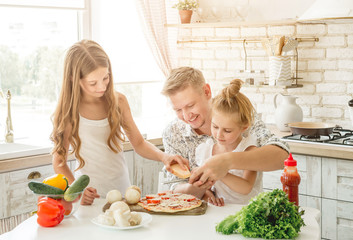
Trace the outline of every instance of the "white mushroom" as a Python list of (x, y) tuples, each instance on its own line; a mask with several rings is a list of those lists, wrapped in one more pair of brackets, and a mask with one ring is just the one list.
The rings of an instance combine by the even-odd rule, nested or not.
[(142, 219), (141, 215), (139, 213), (135, 212), (131, 212), (131, 217), (129, 221), (130, 225), (132, 226), (139, 225), (141, 223)]
[(127, 189), (125, 195), (126, 202), (130, 204), (134, 204), (138, 203), (141, 197), (141, 196), (140, 192), (134, 189), (130, 188), (131, 189)]
[(112, 211), (119, 210), (122, 212), (129, 211), (130, 213), (130, 209), (129, 207), (125, 202), (121, 201), (117, 201), (117, 202), (112, 203), (109, 209), (110, 210)]
[(122, 199), (122, 195), (119, 190), (112, 190), (108, 192), (106, 196), (106, 200), (110, 203), (113, 203), (117, 201), (121, 201)]
[(113, 218), (113, 211), (109, 209), (107, 209), (104, 214)]
[(111, 226), (115, 224), (115, 222), (114, 218), (108, 215), (104, 214), (100, 214), (97, 219), (98, 223), (105, 225), (109, 225)]
[(119, 210), (114, 210), (113, 215), (114, 215), (115, 225), (116, 225), (120, 227), (126, 227), (130, 226), (130, 222), (131, 216), (130, 210), (126, 211), (121, 211), (121, 209), (117, 209)]

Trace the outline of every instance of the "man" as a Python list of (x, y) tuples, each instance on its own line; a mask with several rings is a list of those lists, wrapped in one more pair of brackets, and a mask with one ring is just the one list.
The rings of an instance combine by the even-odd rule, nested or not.
[[(204, 142), (211, 137), (211, 104), (212, 96), (210, 86), (206, 83), (202, 73), (198, 70), (190, 67), (181, 67), (172, 70), (163, 87), (162, 93), (169, 98), (174, 111), (176, 112), (178, 118), (170, 123), (163, 132), (163, 142), (166, 153), (176, 155), (180, 155), (189, 160), (190, 169), (197, 167), (195, 160), (195, 150), (198, 145)], [(283, 168), (283, 162), (288, 156), (289, 149), (287, 144), (283, 142), (266, 128), (265, 124), (256, 116), (255, 122), (249, 131), (257, 137), (257, 149), (247, 152), (232, 152), (216, 155), (211, 158), (201, 167), (193, 171), (188, 183), (171, 185), (170, 187), (179, 192), (192, 192), (199, 197), (205, 192), (200, 189), (209, 188), (216, 181), (220, 179), (226, 175), (230, 169), (237, 169), (259, 171), (271, 171)], [(168, 180), (173, 180), (177, 178), (173, 174), (167, 173)]]

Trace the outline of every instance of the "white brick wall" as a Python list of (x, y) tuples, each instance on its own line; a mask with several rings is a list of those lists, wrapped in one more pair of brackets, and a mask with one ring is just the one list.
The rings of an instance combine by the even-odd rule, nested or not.
[[(261, 39), (275, 35), (283, 35), (295, 37), (318, 37), (320, 42), (300, 42), (298, 48), (299, 59), (298, 66), (298, 76), (304, 79), (299, 79), (298, 83), (304, 87), (285, 89), (280, 87), (244, 86), (241, 91), (248, 96), (258, 111), (263, 114), (262, 119), (268, 123), (275, 123), (273, 99), (278, 92), (298, 96), (297, 103), (303, 108), (304, 121), (316, 121), (333, 122), (347, 128), (353, 128), (348, 112), (347, 103), (353, 96), (353, 24), (330, 22), (323, 24), (297, 24), (285, 26), (233, 27), (221, 28), (213, 27), (184, 29), (180, 27), (179, 40), (205, 40), (205, 42), (197, 43), (182, 43), (178, 44), (179, 52), (179, 66), (186, 65), (198, 68), (204, 73), (206, 79), (211, 85), (214, 95), (232, 78), (239, 78), (244, 81), (248, 78), (254, 78), (256, 82), (263, 82), (268, 80), (268, 58), (260, 43), (246, 43), (247, 57), (247, 70), (265, 70), (265, 74), (239, 73), (245, 69), (245, 55), (242, 42), (232, 43), (226, 41), (214, 43), (207, 42), (207, 40)], [(293, 60), (292, 65), (293, 74), (295, 69)]]

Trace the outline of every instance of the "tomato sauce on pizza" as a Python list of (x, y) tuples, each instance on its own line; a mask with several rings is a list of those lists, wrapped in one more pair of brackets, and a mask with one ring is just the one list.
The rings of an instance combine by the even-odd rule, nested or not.
[(142, 198), (138, 204), (145, 209), (149, 211), (158, 212), (162, 212), (171, 213), (190, 210), (198, 207), (202, 205), (202, 201), (194, 196), (189, 194), (185, 194), (169, 192), (162, 192), (157, 194), (149, 194)]

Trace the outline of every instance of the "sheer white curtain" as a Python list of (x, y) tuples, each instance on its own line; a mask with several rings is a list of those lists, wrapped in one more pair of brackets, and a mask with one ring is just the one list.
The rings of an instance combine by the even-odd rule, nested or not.
[[(176, 67), (177, 51), (176, 52), (177, 33), (176, 29), (167, 28), (165, 25), (167, 22), (167, 12), (166, 7), (165, 0), (135, 0), (139, 17), (140, 17), (142, 28), (143, 30), (150, 48), (158, 65), (165, 76), (168, 76), (171, 69)], [(166, 6), (169, 8), (171, 6)]]

